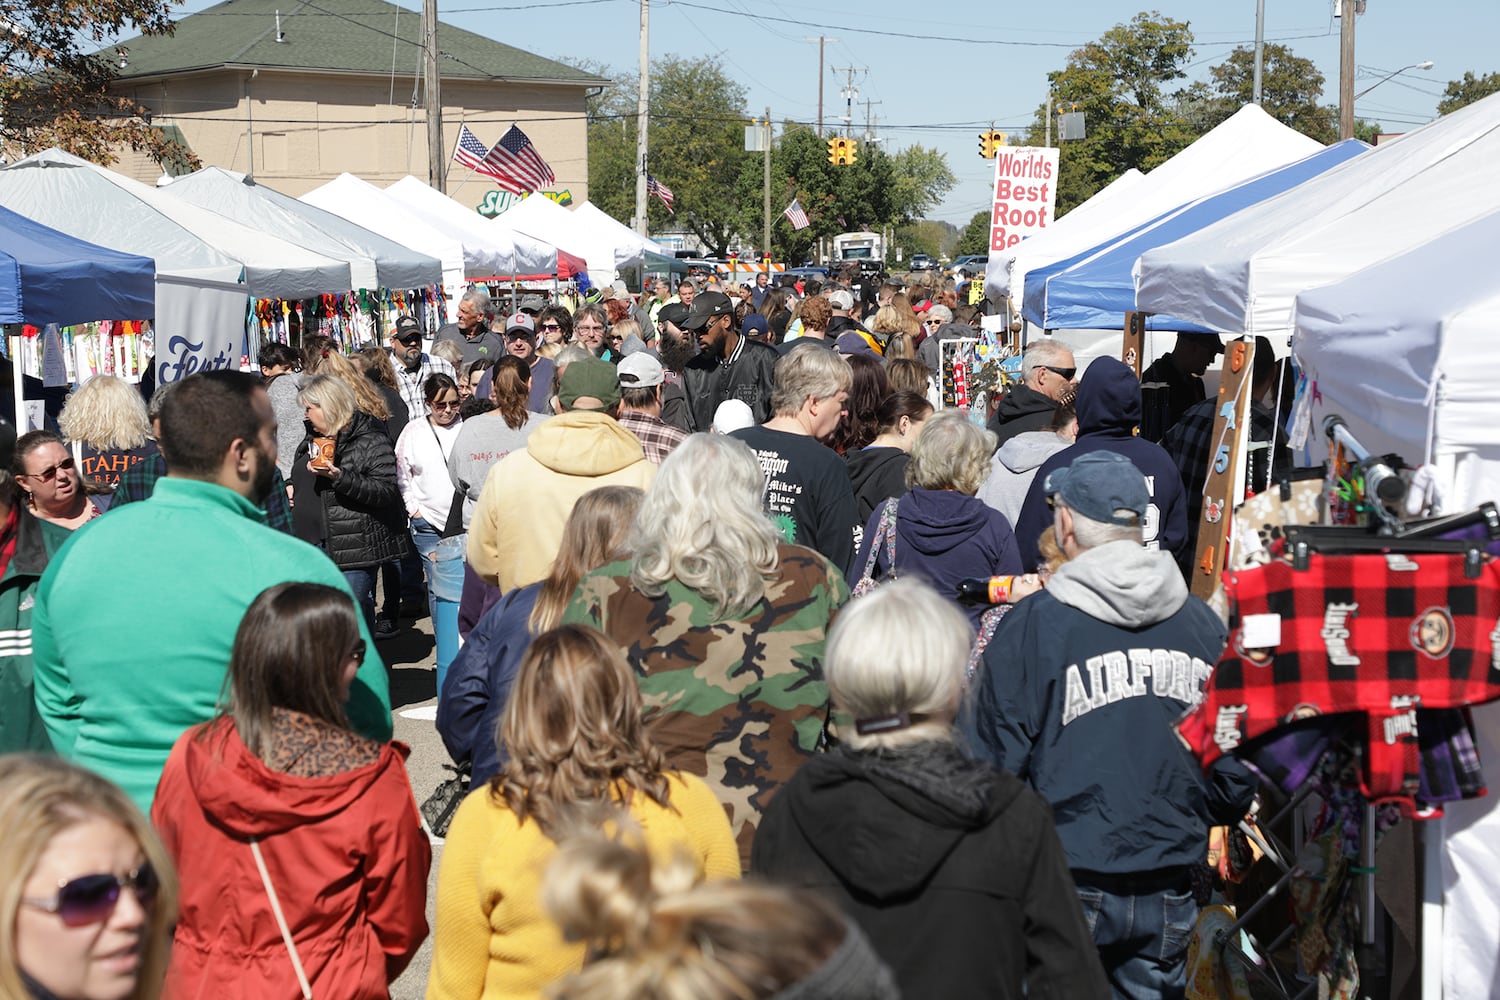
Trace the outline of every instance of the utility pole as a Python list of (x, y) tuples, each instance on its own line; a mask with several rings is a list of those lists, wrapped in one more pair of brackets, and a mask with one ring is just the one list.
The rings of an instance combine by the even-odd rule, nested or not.
[(867, 99), (861, 102), (865, 106), (866, 116), (864, 138), (867, 143), (873, 139), (871, 110), (872, 106), (882, 104), (884, 101), (876, 101)]
[(771, 240), (771, 151), (772, 126), (770, 109), (768, 105), (765, 111), (763, 139), (763, 236), (761, 252), (763, 256), (770, 254)]
[(1258, 105), (1262, 104), (1263, 86), (1264, 32), (1265, 0), (1257, 0), (1253, 79), (1253, 93), (1252, 100), (1254, 104)]
[(817, 134), (819, 139), (824, 138), (824, 61), (826, 44), (841, 41), (835, 37), (821, 36), (815, 37), (807, 36), (801, 40), (805, 42), (817, 41), (819, 49), (818, 80), (818, 101)]
[(1354, 116), (1355, 30), (1355, 0), (1341, 0), (1339, 105), (1340, 117), (1340, 140), (1354, 138)]
[(635, 193), (635, 228), (637, 233), (643, 236), (649, 236), (648, 209), (648, 130), (649, 94), (649, 0), (640, 0), (638, 121), (637, 126), (637, 171)]
[(442, 107), (439, 65), (437, 0), (423, 0), (424, 68), (424, 80), (426, 123), (428, 136), (429, 184), (440, 193), (446, 193), (445, 178), (445, 146), (442, 124)]
[(1047, 96), (1046, 109), (1045, 146), (1050, 148), (1051, 144), (1053, 108), (1053, 99), (1050, 89)]
[(859, 67), (848, 66), (844, 67), (830, 67), (831, 72), (835, 74), (842, 72), (846, 75), (846, 82), (840, 93), (846, 99), (846, 113), (843, 117), (844, 126), (843, 133), (844, 138), (852, 138), (852, 105), (860, 94), (853, 84), (854, 74), (867, 72), (868, 67)]

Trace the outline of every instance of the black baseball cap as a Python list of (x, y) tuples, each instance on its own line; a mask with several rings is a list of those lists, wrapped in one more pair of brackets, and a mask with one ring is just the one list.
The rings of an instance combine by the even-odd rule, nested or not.
[(733, 304), (727, 296), (720, 292), (706, 291), (696, 296), (681, 327), (689, 331), (696, 332), (706, 327), (711, 320), (719, 316), (732, 315), (734, 310)]
[(680, 303), (664, 304), (657, 312), (657, 323), (670, 323), (679, 328), (683, 327), (689, 313), (689, 307)]
[(422, 336), (422, 331), (419, 322), (412, 316), (401, 316), (396, 321), (393, 335), (397, 340), (405, 341), (413, 339), (420, 340)]

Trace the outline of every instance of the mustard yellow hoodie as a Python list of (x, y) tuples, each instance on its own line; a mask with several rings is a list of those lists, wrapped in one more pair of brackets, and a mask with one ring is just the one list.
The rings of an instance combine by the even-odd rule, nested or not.
[(648, 488), (657, 468), (646, 460), (640, 441), (606, 413), (579, 410), (566, 412), (543, 421), (529, 437), (525, 449), (509, 454), (490, 470), (475, 506), (468, 539), (468, 561), (482, 578), (506, 592), (542, 580), (549, 572), (560, 545), (564, 526), (578, 497), (596, 488), (614, 485)]

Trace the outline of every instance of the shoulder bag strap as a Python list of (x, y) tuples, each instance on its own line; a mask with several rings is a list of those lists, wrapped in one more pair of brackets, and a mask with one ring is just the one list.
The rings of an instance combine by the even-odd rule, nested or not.
[(454, 493), (450, 503), (450, 511), (447, 521), (441, 528), (441, 537), (451, 537), (463, 533), (463, 507), (468, 493), (454, 473), (448, 461), (448, 455), (444, 452), (441, 441), (430, 418), (423, 418), (434, 438), (444, 462), (444, 467), (454, 488)]
[(312, 1000), (311, 986), (301, 962), (293, 939), (263, 858), (257, 839), (252, 837), (248, 842), (254, 855), (258, 870), (271, 905), (275, 918), (295, 971), (304, 1000)]
[(889, 578), (896, 579), (896, 544), (899, 498), (893, 498), (888, 501), (886, 511), (889, 517), (889, 527), (886, 533), (885, 543), (889, 570)]

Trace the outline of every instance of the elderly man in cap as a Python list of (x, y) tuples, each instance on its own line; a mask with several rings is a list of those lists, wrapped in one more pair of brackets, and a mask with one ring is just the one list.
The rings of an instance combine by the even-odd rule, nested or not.
[(1067, 561), (1052, 574), (1043, 590), (1015, 604), (985, 649), (966, 726), (975, 753), (1024, 780), (1054, 807), (1056, 824), (1096, 946), (1117, 998), (1183, 997), (1186, 950), (1199, 911), (1190, 886), (1190, 869), (1201, 864), (1209, 825), (1239, 821), (1251, 804), (1256, 784), (1240, 764), (1225, 757), (1205, 775), (1172, 727), (1203, 695), (1201, 690), (1224, 646), (1226, 630), (1216, 613), (1189, 592), (1169, 554), (1144, 548), (1141, 536), (1151, 499), (1143, 473), (1119, 453), (1093, 450), (1050, 472), (1042, 487), (1050, 501), (1052, 526)]
[(644, 351), (638, 351), (623, 358), (617, 369), (621, 390), (619, 423), (640, 440), (648, 460), (659, 466), (670, 452), (688, 438), (687, 432), (666, 422), (661, 417), (666, 373), (658, 360)]
[(424, 419), (429, 413), (425, 398), (424, 387), (426, 380), (431, 374), (442, 373), (458, 380), (453, 366), (446, 360), (429, 355), (423, 351), (423, 335), (419, 322), (411, 316), (401, 316), (396, 321), (389, 345), (394, 361), (399, 390), (408, 410), (410, 420)]
[[(531, 386), (528, 408), (535, 413), (547, 413), (549, 405), (554, 368), (554, 361), (536, 354), (536, 328), (534, 319), (524, 311), (515, 313), (508, 318), (504, 334), (506, 350), (509, 354), (527, 362), (531, 375)], [(491, 382), (491, 372), (486, 370), (476, 391), (488, 395)]]
[(695, 298), (682, 327), (697, 338), (699, 353), (683, 368), (692, 431), (707, 431), (712, 427), (714, 412), (725, 399), (738, 399), (748, 404), (759, 423), (771, 417), (771, 395), (775, 382), (775, 369), (779, 354), (771, 345), (743, 337), (735, 325), (733, 309), (728, 298), (720, 292), (705, 291)]
[(1141, 375), (1142, 386), (1165, 385), (1168, 399), (1161, 426), (1161, 434), (1177, 422), (1188, 409), (1207, 398), (1202, 376), (1214, 359), (1225, 351), (1218, 334), (1206, 333), (1179, 333), (1173, 348), (1150, 365)]
[(475, 507), (469, 531), (468, 556), (472, 568), (483, 580), (505, 592), (539, 581), (548, 573), (557, 554), (565, 524), (579, 496), (598, 487), (614, 485), (648, 488), (657, 468), (647, 460), (640, 441), (615, 419), (621, 401), (620, 384), (614, 364), (588, 357), (567, 364), (560, 379), (558, 398), (560, 414), (541, 423), (528, 437), (524, 448), (511, 452), (490, 469)]

